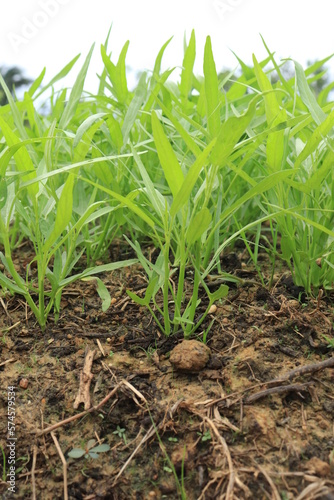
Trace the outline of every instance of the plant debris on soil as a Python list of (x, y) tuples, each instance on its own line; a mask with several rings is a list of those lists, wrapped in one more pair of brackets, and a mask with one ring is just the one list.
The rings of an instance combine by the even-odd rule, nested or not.
[[(19, 296), (2, 295), (0, 302), (1, 355), (0, 444), (2, 448), (0, 492), (3, 498), (70, 499), (210, 499), (334, 499), (334, 396), (333, 320), (333, 295), (324, 293), (315, 299), (306, 296), (294, 285), (290, 273), (283, 269), (276, 275), (271, 289), (263, 288), (256, 272), (241, 250), (235, 249), (225, 260), (226, 271), (246, 279), (244, 286), (231, 285), (227, 299), (217, 303), (193, 341), (201, 341), (204, 332), (214, 320), (206, 338), (205, 361), (193, 370), (182, 371), (169, 359), (173, 349), (185, 342), (182, 333), (166, 337), (159, 332), (147, 310), (132, 303), (125, 290), (145, 291), (146, 284), (139, 266), (105, 275), (103, 279), (112, 297), (112, 306), (103, 314), (94, 283), (79, 283), (64, 290), (59, 321), (54, 325), (51, 318), (43, 334)], [(15, 387), (15, 448), (16, 464), (15, 493), (10, 493), (7, 481), (9, 449), (8, 444), (8, 387)], [(67, 455), (74, 448), (85, 448), (90, 440), (110, 445), (109, 451), (76, 459)], [(176, 354), (187, 362), (193, 356), (190, 343), (187, 350)], [(18, 267), (24, 266), (24, 248), (16, 263)], [(266, 276), (265, 253), (262, 267)]]

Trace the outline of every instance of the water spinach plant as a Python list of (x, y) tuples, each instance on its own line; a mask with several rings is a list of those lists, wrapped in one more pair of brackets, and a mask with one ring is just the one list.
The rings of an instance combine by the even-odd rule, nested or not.
[[(169, 335), (181, 330), (187, 338), (201, 328), (214, 302), (225, 299), (230, 281), (242, 284), (242, 280), (225, 272), (221, 263), (221, 256), (240, 238), (256, 266), (264, 286), (270, 286), (277, 260), (284, 260), (290, 268), (295, 282), (310, 295), (334, 288), (333, 173), (333, 104), (330, 100), (331, 83), (316, 97), (310, 85), (322, 75), (319, 70), (328, 58), (311, 65), (305, 70), (295, 60), (293, 77), (284, 72), (285, 63), (277, 62), (265, 43), (268, 56), (259, 63), (254, 55), (251, 67), (238, 58), (239, 70), (218, 74), (209, 36), (205, 42), (202, 75), (195, 75), (196, 39), (193, 31), (185, 44), (181, 74), (175, 82), (174, 68), (162, 71), (161, 62), (170, 40), (160, 49), (151, 73), (143, 72), (133, 90), (129, 90), (126, 74), (126, 58), (129, 42), (125, 43), (117, 61), (113, 62), (108, 48), (110, 33), (101, 48), (102, 67), (96, 95), (84, 91), (84, 82), (93, 49), (88, 54), (71, 91), (54, 89), (54, 85), (71, 71), (78, 58), (72, 61), (50, 82), (43, 86), (44, 70), (19, 102), (14, 100), (2, 78), (0, 83), (8, 98), (8, 104), (0, 109), (0, 234), (1, 256), (0, 283), (4, 291), (22, 295), (43, 329), (51, 310), (59, 316), (62, 289), (76, 279), (96, 279), (105, 310), (111, 301), (98, 274), (139, 262), (147, 277), (147, 288), (143, 296), (127, 290), (134, 302), (148, 308), (160, 330)], [(135, 251), (138, 258), (108, 263), (108, 250), (116, 237)], [(12, 259), (17, 247), (28, 241), (33, 255), (23, 277)], [(265, 246), (273, 265), (270, 276), (263, 275), (257, 260), (260, 245)], [(37, 100), (49, 93), (46, 113), (38, 109)], [(219, 284), (214, 288), (209, 284), (212, 279)]]

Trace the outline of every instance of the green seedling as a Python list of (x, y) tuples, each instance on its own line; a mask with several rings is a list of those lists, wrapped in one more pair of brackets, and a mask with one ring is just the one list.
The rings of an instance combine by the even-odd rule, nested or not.
[(117, 426), (117, 428), (114, 432), (113, 430), (113, 434), (115, 434), (121, 438), (122, 440), (123, 438), (124, 443), (127, 444), (127, 441), (125, 433), (126, 433), (126, 429), (119, 426)]
[(327, 347), (330, 348), (334, 349), (334, 338), (331, 338), (325, 335), (323, 335), (323, 337), (328, 343)]
[(107, 444), (103, 444), (96, 446), (95, 447), (96, 441), (93, 439), (88, 441), (84, 449), (80, 448), (73, 448), (68, 454), (69, 457), (76, 459), (82, 458), (83, 457), (87, 459), (90, 458), (95, 459), (99, 458), (99, 454), (110, 450), (110, 446)]
[(201, 441), (203, 442), (210, 441), (212, 439), (210, 431), (209, 430), (207, 431), (206, 432), (202, 434), (203, 433), (197, 433), (200, 437), (201, 435)]

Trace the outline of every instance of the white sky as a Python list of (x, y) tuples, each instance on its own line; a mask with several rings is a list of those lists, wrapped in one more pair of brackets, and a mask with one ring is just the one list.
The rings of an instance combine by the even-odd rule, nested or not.
[[(135, 70), (152, 69), (157, 53), (165, 41), (174, 35), (172, 42), (166, 50), (163, 62), (164, 69), (182, 64), (184, 32), (189, 40), (192, 27), (196, 31), (197, 51), (196, 71), (202, 74), (203, 49), (206, 36), (211, 35), (217, 70), (227, 67), (235, 68), (237, 64), (231, 49), (248, 64), (254, 52), (259, 61), (267, 56), (259, 34), (261, 33), (269, 47), (279, 57), (292, 57), (304, 65), (308, 59), (321, 59), (334, 52), (333, 22), (334, 6), (333, 0), (235, 0), (169, 0), (164, 2), (157, 0), (4, 0), (1, 6), (0, 29), (0, 65), (18, 65), (26, 70), (27, 75), (36, 78), (45, 65), (47, 69), (45, 84), (78, 53), (83, 54), (72, 71), (74, 79), (92, 43), (96, 42), (94, 54), (86, 87), (95, 92), (99, 83), (95, 75), (101, 71), (100, 45), (105, 40), (109, 27), (113, 24), (109, 45), (114, 63), (124, 43), (129, 39), (130, 43), (126, 64)], [(65, 81), (71, 85), (73, 79)]]

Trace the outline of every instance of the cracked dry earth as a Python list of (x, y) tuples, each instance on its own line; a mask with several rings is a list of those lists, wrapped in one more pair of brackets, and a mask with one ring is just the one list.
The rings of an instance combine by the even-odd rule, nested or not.
[[(189, 361), (195, 357), (191, 345), (182, 351), (182, 334), (165, 337), (159, 332), (146, 310), (131, 302), (124, 290), (145, 290), (145, 281), (139, 267), (104, 275), (103, 279), (113, 298), (111, 307), (103, 314), (93, 283), (81, 283), (64, 290), (61, 317), (56, 325), (51, 319), (43, 334), (20, 298), (2, 294), (0, 309), (1, 349), (0, 440), (5, 460), (0, 459), (0, 491), (2, 498), (71, 499), (181, 499), (181, 487), (186, 499), (299, 499), (334, 499), (334, 373), (333, 350), (329, 342), (333, 337), (333, 295), (325, 294), (317, 299), (309, 299), (293, 284), (289, 273), (282, 269), (270, 290), (262, 287), (256, 273), (240, 251), (226, 256), (224, 269), (249, 280), (239, 288), (231, 286), (227, 299), (217, 304), (204, 326), (215, 320), (208, 335), (203, 365), (189, 368)], [(16, 462), (15, 495), (11, 494), (5, 481), (9, 455), (7, 444), (8, 386), (15, 386)], [(95, 353), (91, 368), (92, 379), (88, 393), (93, 407), (86, 412), (83, 405), (73, 409), (86, 356), (93, 349)], [(67, 456), (73, 448), (85, 448), (89, 440), (110, 445), (110, 451), (76, 459)], [(186, 371), (172, 360), (176, 345), (180, 351), (177, 358), (186, 363)], [(201, 341), (202, 330), (193, 340)]]

